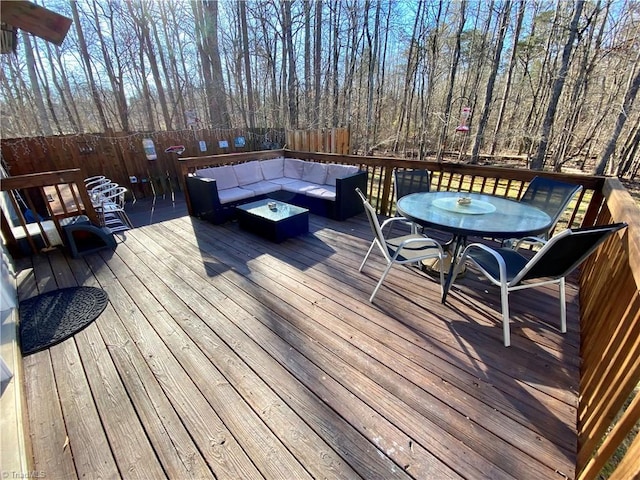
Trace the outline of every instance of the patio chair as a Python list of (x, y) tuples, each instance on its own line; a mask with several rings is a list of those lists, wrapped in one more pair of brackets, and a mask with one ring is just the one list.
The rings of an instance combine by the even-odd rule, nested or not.
[(444, 254), (442, 248), (438, 242), (424, 235), (415, 233), (393, 238), (385, 238), (383, 231), (385, 227), (399, 221), (406, 222), (406, 217), (392, 217), (380, 224), (376, 212), (360, 189), (356, 187), (356, 191), (362, 200), (374, 237), (372, 242), (359, 268), (361, 272), (375, 245), (379, 248), (386, 260), (387, 265), (375, 288), (369, 299), (371, 303), (394, 263), (395, 264), (416, 264), (422, 260), (436, 258), (440, 260), (440, 279), (441, 291), (444, 284), (443, 258)]
[(513, 239), (505, 242), (517, 247), (525, 243), (533, 244), (538, 243), (544, 243), (552, 233), (561, 216), (575, 195), (582, 190), (582, 186), (568, 183), (548, 178), (536, 176), (531, 181), (519, 201), (537, 208), (548, 214), (552, 220), (549, 230), (543, 234), (537, 237), (528, 237), (520, 239)]
[(111, 183), (110, 179), (106, 178), (103, 174), (98, 176), (95, 176), (84, 179), (85, 186), (88, 192), (90, 192), (95, 189), (96, 190), (102, 190), (107, 185)]
[(608, 225), (571, 229), (567, 229), (554, 236), (531, 258), (525, 257), (516, 250), (509, 248), (493, 249), (483, 244), (473, 243), (466, 247), (454, 271), (451, 284), (455, 282), (459, 269), (467, 262), (476, 267), (495, 285), (500, 286), (504, 344), (510, 347), (510, 336), (508, 294), (513, 291), (550, 284), (559, 284), (561, 333), (566, 333), (565, 277), (571, 273), (613, 233), (625, 227), (625, 222)]
[(130, 220), (124, 209), (125, 203), (125, 194), (128, 190), (124, 187), (115, 184), (111, 184), (113, 185), (98, 194), (94, 201), (94, 207), (101, 220), (102, 225), (110, 228), (112, 232), (124, 231), (133, 228), (132, 222)]
[[(394, 169), (394, 194), (396, 203), (401, 198), (412, 193), (426, 192), (430, 192), (430, 184), (431, 178), (429, 170), (425, 169), (415, 169), (398, 167)], [(423, 228), (407, 219), (406, 224), (410, 225), (413, 233), (417, 233), (418, 229), (423, 230)], [(397, 217), (400, 215), (396, 213)]]
[(394, 175), (395, 197), (396, 201), (406, 195), (413, 193), (430, 191), (430, 183), (431, 179), (429, 170), (425, 169), (421, 169), (401, 168), (399, 167), (394, 170)]

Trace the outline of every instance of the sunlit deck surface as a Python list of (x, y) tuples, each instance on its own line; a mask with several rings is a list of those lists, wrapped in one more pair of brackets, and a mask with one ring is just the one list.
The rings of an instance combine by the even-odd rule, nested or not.
[(498, 290), (471, 272), (451, 291), (447, 305), (441, 305), (438, 283), (415, 268), (394, 267), (372, 305), (367, 300), (384, 266), (381, 255), (375, 254), (360, 274), (357, 270), (372, 237), (364, 214), (342, 223), (310, 215), (310, 233), (277, 245), (240, 230), (235, 222), (218, 227), (186, 216), (129, 230), (117, 249), (74, 260), (60, 252), (18, 261), (20, 299), (53, 289), (77, 285), (101, 286), (109, 293), (110, 303), (99, 319), (67, 341), (24, 359), (29, 424), (36, 471), (44, 472), (47, 478), (165, 478), (274, 479), (339, 478), (393, 479), (490, 478), (544, 479), (574, 477), (579, 334), (577, 287), (568, 285), (568, 334), (559, 334), (557, 291), (551, 287), (512, 293), (512, 347), (502, 347)]

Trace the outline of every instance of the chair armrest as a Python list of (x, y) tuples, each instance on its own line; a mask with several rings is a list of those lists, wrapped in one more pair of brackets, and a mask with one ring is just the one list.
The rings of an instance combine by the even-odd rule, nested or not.
[(441, 255), (444, 256), (444, 251), (442, 247), (439, 242), (423, 234), (420, 238), (416, 237), (405, 240), (398, 245), (398, 251), (413, 243), (424, 243), (426, 242), (431, 243), (434, 248), (437, 248)]
[(545, 239), (541, 237), (523, 237), (525, 238), (521, 238), (516, 241), (512, 248), (516, 250), (520, 249), (522, 244), (527, 244), (531, 246), (536, 244), (540, 244), (542, 246), (546, 244), (548, 240)]
[(398, 222), (398, 221), (406, 223), (411, 221), (405, 217), (397, 216), (399, 217), (391, 217), (384, 220), (381, 224), (381, 229), (384, 229), (384, 227), (394, 222)]
[(207, 218), (212, 215), (212, 212), (221, 208), (221, 205), (218, 193), (216, 180), (211, 178), (194, 176), (186, 177), (187, 194), (189, 197), (191, 208), (190, 215), (202, 218)]
[[(503, 283), (507, 283), (507, 266), (505, 261), (501, 254), (492, 248), (480, 243), (472, 243), (467, 245), (456, 265), (455, 271), (454, 271), (452, 283), (466, 262), (467, 258), (470, 257), (471, 261), (477, 266), (492, 283), (499, 286)], [(472, 256), (474, 250), (479, 250), (490, 255), (495, 261), (498, 267), (498, 278), (488, 271), (477, 261)]]
[(357, 188), (364, 192), (367, 192), (367, 183), (368, 175), (366, 171), (361, 171), (352, 175), (342, 178), (336, 178), (336, 219), (342, 220), (358, 214), (364, 212), (364, 207), (360, 198), (355, 190)]

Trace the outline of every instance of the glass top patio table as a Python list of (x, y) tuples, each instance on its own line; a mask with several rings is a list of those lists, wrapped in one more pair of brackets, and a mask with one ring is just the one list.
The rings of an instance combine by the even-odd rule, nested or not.
[[(448, 249), (453, 257), (443, 292), (442, 302), (444, 303), (449, 289), (456, 260), (469, 235), (501, 239), (518, 238), (539, 234), (550, 230), (552, 221), (549, 215), (537, 208), (516, 201), (490, 195), (477, 193), (440, 191), (410, 194), (398, 200), (397, 209), (399, 214), (420, 225), (451, 233), (453, 237)], [(457, 200), (464, 196), (471, 201), (467, 204), (459, 204)]]

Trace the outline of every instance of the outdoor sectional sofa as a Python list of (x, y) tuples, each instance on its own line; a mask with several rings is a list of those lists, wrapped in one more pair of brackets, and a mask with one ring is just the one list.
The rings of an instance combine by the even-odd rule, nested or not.
[(363, 205), (356, 192), (356, 186), (366, 192), (367, 182), (367, 172), (359, 170), (357, 166), (316, 162), (290, 158), (279, 157), (270, 159), (248, 161), (243, 163), (198, 169), (186, 177), (186, 183), (192, 215), (217, 224), (225, 222), (235, 217), (235, 206), (263, 198), (270, 198), (307, 208), (312, 213), (334, 219), (343, 220), (363, 212)]

